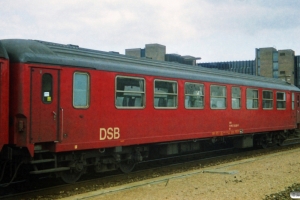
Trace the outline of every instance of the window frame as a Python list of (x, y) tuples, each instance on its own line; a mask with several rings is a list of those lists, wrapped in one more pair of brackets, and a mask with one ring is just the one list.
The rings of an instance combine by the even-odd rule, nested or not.
[[(231, 108), (235, 110), (240, 110), (242, 106), (242, 92), (241, 87), (236, 86), (232, 86), (231, 89)], [(238, 88), (240, 91), (240, 96), (238, 97), (233, 98), (233, 88)], [(233, 108), (232, 100), (234, 99), (239, 99), (239, 104), (240, 102), (239, 108)]]
[[(259, 90), (254, 88), (246, 88), (246, 109), (251, 110), (258, 110), (259, 108)], [(253, 108), (252, 106), (252, 108), (248, 108), (248, 104), (247, 103), (248, 99), (252, 99), (252, 103), (254, 99), (257, 99), (257, 107)], [(257, 91), (257, 98), (248, 98), (247, 92), (249, 91), (247, 90)]]
[[(227, 109), (227, 87), (223, 85), (210, 85), (210, 108), (214, 110), (223, 110)], [(212, 107), (212, 101), (211, 103), (212, 97), (217, 98), (225, 98), (224, 103), (225, 101), (225, 107), (221, 108), (215, 107), (217, 108)], [(221, 87), (225, 88), (225, 96), (212, 96), (212, 87)]]
[[(90, 74), (88, 72), (76, 71), (73, 74), (73, 92), (72, 90), (73, 95), (72, 104), (74, 108), (79, 109), (88, 109), (90, 106), (90, 95), (91, 91), (90, 86), (91, 85), (90, 82)], [(82, 74), (87, 75), (87, 96), (86, 94), (87, 100), (86, 98), (87, 105), (85, 106), (80, 106), (74, 105), (74, 103), (75, 95), (74, 97), (75, 92), (74, 94), (75, 88), (75, 78), (76, 74)]]
[[(276, 106), (277, 110), (286, 110), (286, 92), (277, 91), (276, 94)], [(277, 95), (279, 93), (283, 93), (284, 95), (284, 100), (278, 100)], [(281, 102), (285, 102), (284, 107), (285, 108), (278, 108), (278, 104), (277, 106), (278, 101)]]
[[(184, 103), (185, 109), (193, 109), (191, 110), (195, 109), (199, 110), (200, 109), (204, 109), (205, 105), (205, 85), (202, 83), (186, 82), (185, 81), (184, 88)], [(202, 107), (187, 107), (185, 103), (185, 102), (187, 96), (202, 97), (203, 105)], [(203, 93), (202, 95), (186, 94), (186, 86), (187, 84), (191, 84), (198, 85), (201, 87), (202, 86)]]
[[(115, 78), (115, 107), (118, 109), (145, 109), (146, 105), (146, 82), (145, 78), (141, 77), (130, 76), (118, 75)], [(141, 94), (143, 98), (142, 99), (142, 106), (138, 107), (134, 106), (118, 106), (117, 103), (117, 93), (119, 92), (130, 93)], [(117, 90), (117, 79), (119, 78), (125, 78), (132, 79), (143, 80), (143, 92), (135, 91)]]
[[(178, 109), (178, 81), (172, 80), (158, 79), (154, 79), (153, 84), (153, 107), (156, 109)], [(161, 107), (155, 106), (155, 97), (157, 94), (160, 95), (171, 95), (176, 97), (175, 100), (175, 105), (176, 103), (175, 107), (167, 107), (169, 106)], [(162, 82), (175, 83), (176, 85), (176, 93), (157, 93), (155, 90), (156, 87), (155, 83), (158, 82)]]
[[(263, 110), (273, 110), (274, 106), (274, 94), (272, 90), (262, 90), (262, 106)], [(270, 108), (265, 108), (264, 105), (264, 101), (272, 101), (272, 107)], [(271, 92), (272, 99), (268, 99), (264, 98), (264, 92)]]

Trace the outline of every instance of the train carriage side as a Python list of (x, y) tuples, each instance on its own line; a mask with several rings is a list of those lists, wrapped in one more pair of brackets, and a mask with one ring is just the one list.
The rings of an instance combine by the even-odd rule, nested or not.
[(8, 111), (9, 112), (8, 108), (9, 106), (9, 65), (8, 56), (6, 51), (1, 42), (0, 43), (0, 153), (3, 146), (9, 143), (9, 135), (8, 131), (9, 117)]
[[(27, 162), (37, 166), (32, 174), (67, 171), (63, 176), (68, 183), (78, 179), (69, 172), (81, 174), (87, 166), (94, 166), (95, 172), (107, 171), (119, 166), (131, 169), (131, 165), (127, 161), (137, 162), (147, 157), (152, 144), (163, 145), (157, 153), (165, 155), (175, 154), (185, 149), (192, 150), (201, 149), (198, 142), (196, 147), (191, 141), (206, 139), (211, 141), (228, 136), (241, 136), (238, 142), (241, 146), (248, 141), (247, 135), (267, 133), (277, 133), (288, 132), (296, 128), (296, 112), (300, 106), (295, 104), (299, 90), (295, 87), (272, 79), (265, 80), (261, 78), (213, 71), (177, 64), (135, 59), (124, 56), (83, 49), (77, 47), (36, 41), (13, 40), (4, 42), (15, 62), (11, 67), (12, 73), (11, 77), (12, 87), (10, 112), (13, 122), (11, 128), (12, 140), (17, 147), (25, 147), (31, 152)], [(55, 160), (53, 168), (39, 168), (40, 164)], [(23, 48), (9, 48), (13, 44), (22, 45)], [(175, 141), (189, 141), (188, 145)], [(43, 159), (44, 152), (50, 153)], [(271, 138), (266, 138), (267, 143)]]
[[(151, 68), (145, 64), (138, 64), (121, 62), (109, 63), (100, 59), (91, 64), (97, 67), (89, 67), (88, 51), (83, 50), (85, 54), (75, 57), (76, 53), (64, 48), (64, 56), (68, 53), (75, 62), (65, 66), (57, 64), (16, 64), (12, 67), (16, 73), (12, 77), (14, 84), (14, 104), (20, 107), (12, 107), (12, 114), (15, 120), (13, 128), (14, 142), (19, 146), (27, 146), (32, 156), (35, 149), (44, 148), (41, 144), (46, 143), (51, 146), (51, 150), (57, 152), (73, 151), (160, 142), (205, 138), (291, 129), (295, 128), (295, 124), (291, 119), (291, 94), (289, 90), (295, 89), (295, 87), (279, 84), (262, 83), (257, 84), (252, 81), (247, 85), (244, 80), (235, 81), (236, 77), (232, 78), (200, 73), (182, 69), (170, 69), (163, 66)], [(188, 107), (188, 99), (194, 97), (202, 99), (192, 103), (199, 105), (196, 107)], [(277, 94), (286, 104), (284, 109), (277, 108)], [(52, 55), (54, 60), (58, 56), (39, 43), (38, 48), (44, 48), (44, 53)], [(262, 107), (267, 103), (272, 99), (272, 107)], [(233, 102), (240, 104), (238, 108), (233, 108)], [(81, 63), (82, 67), (76, 66), (76, 62)], [(187, 88), (192, 88), (190, 94)], [(41, 58), (40, 62), (47, 62)], [(201, 94), (196, 96), (195, 92)], [(66, 60), (71, 59), (66, 56)]]

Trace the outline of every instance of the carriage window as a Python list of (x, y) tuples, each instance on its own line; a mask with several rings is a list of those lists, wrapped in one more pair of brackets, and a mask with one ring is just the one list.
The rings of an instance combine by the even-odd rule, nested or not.
[(88, 108), (89, 106), (90, 87), (89, 73), (76, 72), (74, 73), (73, 84), (73, 106), (76, 108)]
[(204, 108), (204, 88), (203, 84), (189, 83), (185, 83), (185, 108), (196, 108), (194, 109)]
[(51, 103), (53, 98), (52, 85), (52, 81), (53, 79), (51, 74), (47, 73), (45, 73), (44, 75), (43, 73), (42, 80), (42, 99), (43, 103)]
[(263, 109), (272, 109), (273, 107), (273, 92), (271, 91), (263, 91)]
[(241, 107), (241, 89), (238, 87), (232, 87), (232, 109), (240, 109)]
[(167, 81), (159, 80), (155, 80), (154, 83), (154, 107), (157, 108), (176, 108), (177, 106), (177, 82), (173, 81)]
[(295, 108), (295, 103), (294, 105), (295, 101), (295, 97), (293, 92), (292, 95), (292, 110), (296, 109)]
[(286, 97), (284, 92), (277, 92), (277, 102), (276, 100), (277, 109), (285, 109), (286, 107)]
[(247, 89), (247, 109), (258, 109), (258, 90), (254, 89)]
[(116, 95), (115, 104), (117, 108), (144, 108), (145, 106), (145, 81), (143, 78), (129, 77), (117, 76), (116, 79)]
[(210, 107), (213, 109), (225, 109), (226, 107), (226, 87), (224, 86), (211, 86), (210, 89)]

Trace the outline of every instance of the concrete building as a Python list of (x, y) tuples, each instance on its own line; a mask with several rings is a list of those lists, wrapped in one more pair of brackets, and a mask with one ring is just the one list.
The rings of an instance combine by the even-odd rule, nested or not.
[(294, 63), (295, 69), (295, 85), (298, 87), (300, 87), (300, 56), (295, 56), (295, 65)]
[(164, 61), (175, 62), (190, 65), (195, 65), (208, 68), (212, 68), (240, 73), (269, 77), (278, 78), (282, 79), (282, 80), (300, 87), (300, 56), (295, 56), (295, 52), (290, 49), (282, 50), (278, 50), (272, 47), (263, 48), (259, 48), (255, 49), (255, 60), (241, 61), (218, 62), (204, 63), (196, 63), (196, 61), (200, 59), (199, 57), (187, 56), (183, 56), (176, 54), (166, 54), (166, 46), (159, 44), (146, 44), (144, 49), (140, 48), (125, 49), (125, 55), (140, 58), (146, 58), (155, 60)]
[(221, 70), (229, 71), (246, 74), (256, 75), (256, 68), (255, 61), (253, 60), (250, 60), (246, 61), (237, 61), (221, 62), (203, 63), (198, 63), (198, 67), (199, 66), (207, 68), (213, 68)]
[(190, 56), (183, 56), (176, 54), (166, 54), (166, 46), (159, 44), (146, 44), (144, 49), (140, 48), (125, 49), (125, 55), (139, 58), (143, 58), (144, 57), (150, 59), (162, 61), (176, 62), (178, 63), (192, 65), (196, 65), (196, 60), (201, 59), (196, 57)]
[(279, 78), (292, 84), (295, 84), (295, 53), (294, 51), (289, 49), (285, 50), (278, 50), (278, 52), (275, 48), (269, 47), (271, 48), (262, 48), (256, 49), (256, 71), (258, 76), (263, 76), (268, 77)]

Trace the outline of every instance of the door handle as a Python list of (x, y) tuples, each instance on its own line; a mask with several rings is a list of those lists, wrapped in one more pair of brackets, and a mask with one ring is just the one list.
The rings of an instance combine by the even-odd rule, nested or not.
[(56, 120), (56, 116), (57, 116), (56, 112), (53, 111), (54, 116), (54, 120)]

